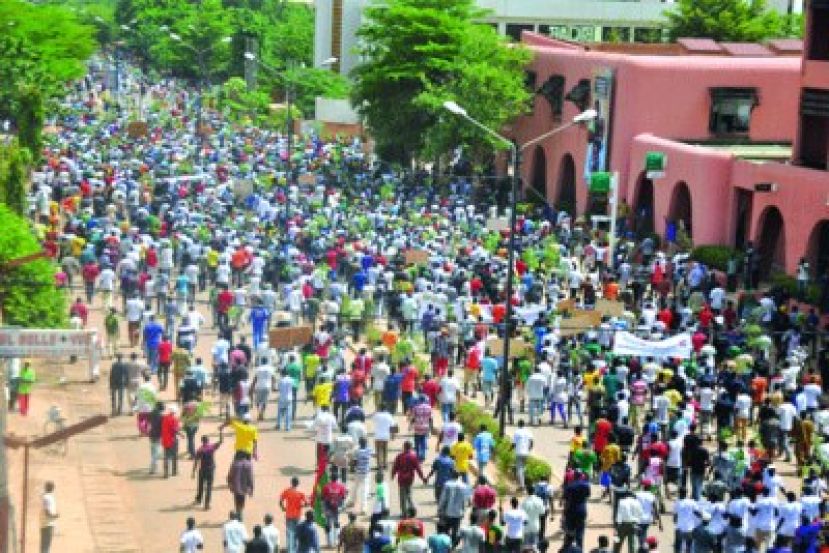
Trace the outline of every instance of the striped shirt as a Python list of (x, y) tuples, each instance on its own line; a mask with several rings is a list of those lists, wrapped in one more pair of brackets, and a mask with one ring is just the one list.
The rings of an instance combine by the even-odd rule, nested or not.
[(371, 471), (371, 459), (373, 455), (373, 452), (369, 447), (357, 449), (354, 453), (355, 471), (357, 474), (366, 475)]

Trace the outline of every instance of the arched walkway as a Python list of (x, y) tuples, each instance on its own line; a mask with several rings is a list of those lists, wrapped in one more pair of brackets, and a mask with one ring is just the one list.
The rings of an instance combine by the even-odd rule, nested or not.
[(829, 220), (821, 220), (814, 226), (809, 239), (805, 256), (809, 262), (812, 270), (813, 276), (819, 277), (827, 272), (829, 268)]
[(546, 201), (547, 197), (547, 172), (546, 155), (543, 146), (536, 146), (533, 155), (531, 182), (532, 190), (528, 190), (525, 195), (532, 202)]
[(653, 181), (647, 178), (645, 172), (641, 172), (637, 182), (633, 207), (633, 213), (634, 217), (632, 229), (637, 237), (643, 237), (655, 233), (654, 212), (654, 192)]
[(556, 207), (560, 210), (568, 211), (573, 217), (577, 213), (576, 172), (574, 160), (571, 154), (565, 154), (562, 159), (560, 164), (557, 190)]
[(679, 181), (674, 187), (670, 203), (668, 214), (668, 220), (675, 223), (679, 229), (679, 222), (682, 222), (689, 238), (693, 238), (692, 213), (692, 204), (690, 192), (688, 185), (683, 181)]
[(777, 207), (769, 206), (762, 212), (758, 220), (756, 243), (760, 274), (761, 279), (766, 277), (774, 270), (785, 270), (785, 226), (781, 212)]

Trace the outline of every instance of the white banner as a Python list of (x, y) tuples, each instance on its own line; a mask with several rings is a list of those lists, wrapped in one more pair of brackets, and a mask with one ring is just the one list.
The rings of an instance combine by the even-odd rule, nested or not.
[(615, 333), (613, 353), (617, 355), (628, 355), (644, 357), (665, 358), (674, 358), (687, 359), (691, 357), (692, 347), (691, 336), (687, 333), (680, 334), (663, 340), (653, 341), (640, 338), (629, 332), (620, 331)]

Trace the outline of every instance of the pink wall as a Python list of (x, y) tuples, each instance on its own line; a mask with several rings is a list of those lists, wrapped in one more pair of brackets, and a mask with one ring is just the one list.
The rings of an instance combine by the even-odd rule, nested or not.
[[(710, 100), (709, 88), (718, 86), (755, 87), (759, 90), (760, 104), (753, 113), (750, 140), (791, 142), (795, 136), (800, 64), (799, 57), (742, 58), (722, 56), (638, 56), (592, 51), (525, 33), (524, 38), (537, 55), (529, 68), (536, 72), (539, 86), (553, 74), (565, 76), (565, 94), (581, 79), (591, 79), (594, 69), (607, 67), (616, 69), (615, 93), (610, 156), (610, 169), (624, 175), (630, 174), (629, 155), (635, 136), (645, 133), (681, 140), (709, 140), (708, 124)], [(557, 198), (560, 161), (566, 153), (573, 155), (577, 170), (578, 211), (583, 212), (586, 206), (587, 190), (582, 176), (587, 136), (585, 130), (574, 128), (548, 139), (544, 144), (547, 162), (547, 193), (554, 202)], [(511, 131), (520, 145), (561, 124), (554, 121), (547, 100), (536, 95), (534, 114), (516, 119)], [(565, 100), (562, 121), (566, 122), (577, 114), (577, 107)], [(525, 182), (531, 182), (532, 152), (528, 152), (523, 166)], [(627, 195), (628, 182), (623, 180), (623, 194)]]
[(686, 182), (690, 191), (692, 211), (692, 239), (697, 244), (716, 244), (729, 242), (729, 229), (725, 223), (732, 208), (731, 190), (728, 184), (730, 178), (732, 159), (730, 155), (704, 148), (658, 138), (651, 135), (638, 135), (631, 146), (629, 161), (630, 171), (625, 181), (629, 184), (623, 196), (630, 205), (634, 206), (639, 192), (637, 185), (643, 173), (645, 154), (649, 151), (660, 151), (667, 155), (666, 176), (653, 180), (655, 224), (656, 232), (664, 235), (672, 197), (679, 182)]
[(760, 164), (739, 160), (734, 162), (732, 174), (733, 187), (753, 190), (755, 183), (776, 183), (778, 190), (771, 193), (754, 193), (751, 221), (751, 236), (757, 241), (761, 231), (761, 219), (767, 207), (776, 207), (780, 210), (784, 223), (785, 245), (785, 263), (787, 271), (794, 272), (801, 257), (807, 256), (810, 238), (813, 230), (822, 220), (829, 220), (829, 173), (785, 164), (768, 163)]

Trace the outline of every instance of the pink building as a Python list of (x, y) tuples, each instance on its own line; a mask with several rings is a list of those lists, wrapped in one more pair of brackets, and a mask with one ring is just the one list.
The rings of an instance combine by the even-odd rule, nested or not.
[[(533, 113), (515, 121), (508, 131), (520, 145), (567, 121), (587, 107), (598, 109), (600, 116), (589, 128), (572, 127), (523, 153), (523, 181), (553, 202), (580, 215), (606, 209), (605, 205), (591, 196), (588, 185), (594, 172), (618, 174), (620, 198), (633, 209), (635, 231), (669, 236), (681, 220), (696, 244), (725, 244), (741, 247), (753, 241), (766, 269), (775, 266), (793, 271), (801, 257), (809, 257), (815, 270), (829, 270), (829, 95), (829, 49), (824, 40), (812, 47), (807, 37), (805, 51), (800, 41), (783, 40), (762, 44), (717, 43), (703, 39), (683, 39), (676, 45), (577, 45), (524, 32), (523, 42), (536, 53), (527, 75), (536, 90)], [(811, 26), (829, 23), (829, 0), (813, 0), (807, 19)]]

